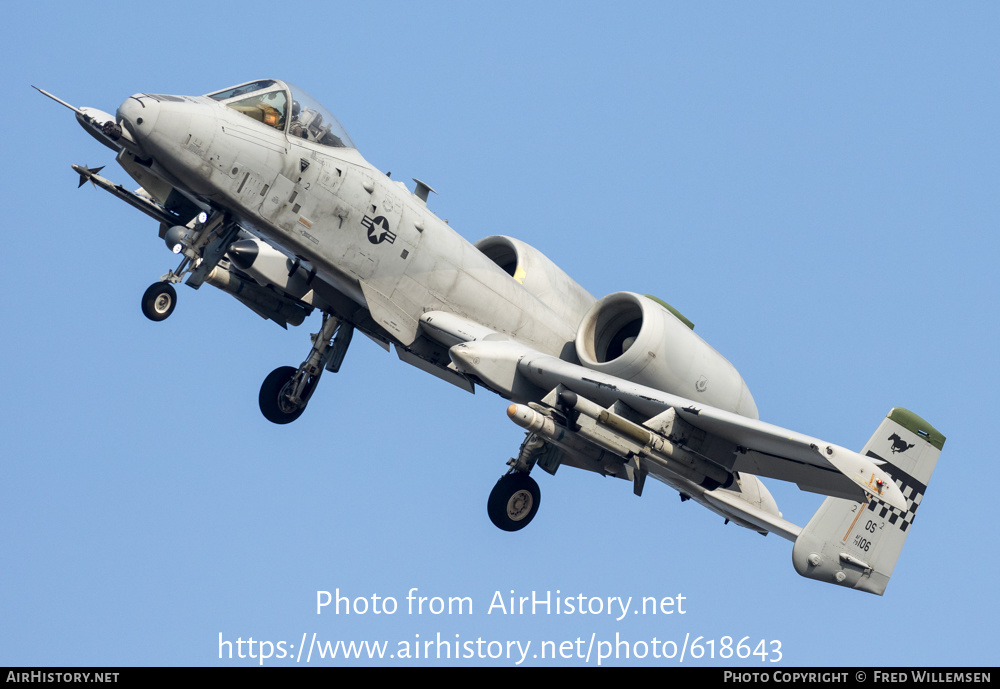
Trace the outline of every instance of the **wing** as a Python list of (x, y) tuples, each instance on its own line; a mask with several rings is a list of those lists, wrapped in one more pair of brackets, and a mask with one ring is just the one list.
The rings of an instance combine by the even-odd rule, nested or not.
[(846, 448), (825, 441), (597, 372), (539, 351), (453, 314), (430, 312), (420, 319), (424, 332), (448, 347), (454, 368), (513, 401), (531, 405), (529, 409), (569, 431), (584, 436), (584, 441), (628, 460), (637, 457), (648, 466), (635, 465), (634, 472), (674, 474), (709, 490), (726, 485), (729, 478), (744, 473), (792, 482), (803, 490), (860, 501), (870, 496), (904, 511), (907, 501), (890, 476), (871, 459)]

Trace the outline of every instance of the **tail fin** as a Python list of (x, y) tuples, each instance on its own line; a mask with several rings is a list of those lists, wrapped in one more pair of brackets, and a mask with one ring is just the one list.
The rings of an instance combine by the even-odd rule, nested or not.
[(907, 499), (907, 511), (903, 513), (870, 496), (862, 503), (839, 498), (827, 498), (797, 538), (793, 548), (793, 565), (802, 576), (882, 595), (892, 573), (945, 441), (945, 437), (917, 415), (902, 408), (893, 408), (860, 453), (872, 459), (893, 478)]

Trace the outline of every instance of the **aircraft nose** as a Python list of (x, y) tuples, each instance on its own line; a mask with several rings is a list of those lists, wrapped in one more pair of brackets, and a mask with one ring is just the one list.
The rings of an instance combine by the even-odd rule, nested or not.
[(128, 132), (134, 142), (141, 145), (143, 140), (153, 129), (159, 114), (160, 104), (158, 100), (145, 94), (135, 94), (124, 101), (119, 107), (116, 114), (117, 119), (122, 128)]

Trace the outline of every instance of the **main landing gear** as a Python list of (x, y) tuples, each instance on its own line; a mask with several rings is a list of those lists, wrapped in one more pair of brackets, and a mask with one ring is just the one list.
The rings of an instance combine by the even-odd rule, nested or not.
[(529, 474), (539, 458), (549, 450), (545, 441), (530, 432), (522, 443), (517, 459), (513, 458), (507, 464), (512, 468), (498, 480), (491, 492), (487, 504), (487, 512), (492, 523), (500, 529), (508, 532), (517, 531), (528, 525), (536, 514), (540, 504), (540, 490), (536, 482)]
[(259, 405), (263, 416), (274, 424), (288, 424), (301, 416), (319, 381), (324, 370), (336, 373), (340, 368), (353, 334), (353, 326), (325, 312), (320, 333), (312, 335), (312, 348), (306, 360), (297, 368), (286, 366), (277, 368), (265, 378), (259, 393)]
[(488, 515), (493, 524), (502, 530), (510, 532), (522, 529), (534, 518), (540, 504), (540, 491), (536, 482), (529, 474), (513, 470), (499, 479), (490, 494), (487, 506)]

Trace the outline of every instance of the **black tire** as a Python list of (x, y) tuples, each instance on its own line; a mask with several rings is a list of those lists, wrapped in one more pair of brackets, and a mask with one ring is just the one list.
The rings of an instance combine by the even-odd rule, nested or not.
[(259, 395), (259, 406), (264, 417), (275, 424), (288, 424), (300, 417), (305, 409), (305, 405), (290, 412), (283, 408), (281, 397), (284, 388), (290, 381), (297, 370), (294, 366), (284, 366), (276, 369), (269, 374), (262, 383)]
[(488, 515), (493, 524), (502, 530), (510, 532), (519, 530), (528, 525), (536, 514), (540, 504), (540, 490), (535, 480), (525, 473), (515, 472), (503, 476), (498, 480), (491, 493), (487, 505)]
[(176, 292), (172, 284), (168, 282), (158, 282), (149, 286), (142, 296), (141, 306), (143, 314), (152, 321), (158, 322), (166, 319), (172, 314), (177, 302)]

